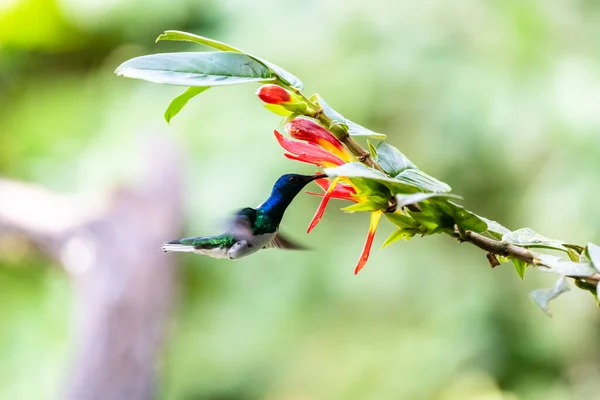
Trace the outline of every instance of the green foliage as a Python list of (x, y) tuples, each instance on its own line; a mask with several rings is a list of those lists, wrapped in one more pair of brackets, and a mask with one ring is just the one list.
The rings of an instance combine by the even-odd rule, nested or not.
[(503, 241), (527, 248), (544, 248), (557, 250), (566, 252), (568, 251), (561, 241), (549, 239), (539, 234), (528, 228), (523, 228), (503, 235)]
[(289, 72), (274, 64), (261, 58), (251, 55), (239, 49), (224, 43), (212, 39), (189, 33), (173, 30), (169, 30), (158, 36), (157, 41), (187, 41), (205, 45), (214, 48), (218, 50), (241, 53), (246, 55), (261, 63), (269, 69), (275, 77), (276, 77), (282, 82), (300, 90), (303, 89), (303, 85), (302, 81)]
[(382, 140), (386, 138), (385, 134), (378, 133), (373, 131), (347, 119), (328, 105), (320, 95), (317, 94), (311, 97), (322, 108), (325, 115), (331, 119), (331, 124), (326, 128), (331, 129), (337, 127), (342, 129), (351, 136), (374, 138)]
[(164, 117), (168, 124), (172, 118), (177, 115), (188, 102), (192, 98), (210, 88), (209, 86), (199, 87), (189, 87), (184, 93), (177, 97), (172, 100), (165, 112)]
[(197, 53), (189, 52), (187, 53), (163, 53), (137, 57), (127, 61), (120, 65), (115, 72), (119, 75), (130, 78), (140, 79), (156, 83), (185, 86), (199, 86), (206, 87), (219, 86), (252, 82), (268, 82), (277, 80), (275, 75), (263, 64), (244, 54), (232, 52), (213, 52)]

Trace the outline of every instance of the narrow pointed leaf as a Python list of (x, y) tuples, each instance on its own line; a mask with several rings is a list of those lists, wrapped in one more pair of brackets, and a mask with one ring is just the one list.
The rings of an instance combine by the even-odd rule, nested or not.
[(562, 276), (556, 283), (554, 287), (550, 289), (539, 289), (534, 291), (530, 293), (530, 296), (536, 305), (548, 316), (552, 316), (547, 303), (556, 298), (560, 295), (570, 290), (566, 281), (566, 277)]
[(173, 30), (167, 30), (156, 39), (156, 42), (161, 41), (187, 41), (205, 45), (216, 49), (222, 51), (228, 51), (233, 52), (244, 53), (243, 51), (227, 44), (220, 42), (216, 40), (204, 37), (190, 33), (181, 31)]
[(143, 56), (131, 59), (120, 65), (115, 72), (119, 75), (131, 78), (144, 80), (156, 83), (187, 86), (218, 86), (254, 82), (263, 82), (272, 81), (276, 79), (267, 67), (247, 55), (233, 52), (213, 52), (197, 53), (189, 52), (187, 53), (166, 53)]
[(227, 51), (241, 53), (247, 55), (261, 63), (272, 71), (279, 78), (290, 85), (299, 89), (303, 89), (303, 84), (301, 80), (289, 72), (275, 64), (268, 61), (245, 52), (242, 50), (216, 40), (197, 35), (191, 33), (173, 30), (168, 30), (159, 36), (156, 41), (170, 40), (171, 41), (187, 41), (205, 45), (222, 51)]
[(349, 213), (369, 211), (371, 212), (373, 211), (377, 211), (382, 209), (381, 205), (375, 202), (371, 201), (365, 201), (342, 208), (342, 210)]
[(165, 112), (164, 117), (168, 124), (172, 118), (177, 115), (188, 102), (192, 98), (210, 88), (201, 86), (199, 87), (190, 87), (182, 94), (173, 99)]
[(398, 227), (402, 229), (410, 229), (417, 228), (418, 226), (417, 222), (411, 217), (407, 215), (402, 214), (398, 212), (393, 213), (385, 213), (385, 216), (394, 224)]
[(560, 241), (547, 238), (539, 234), (528, 228), (523, 228), (518, 230), (505, 234), (502, 239), (504, 241), (518, 246), (536, 248), (548, 248), (568, 252), (567, 248)]
[(383, 242), (382, 248), (384, 248), (393, 243), (399, 240), (404, 239), (408, 240), (414, 236), (416, 232), (403, 229), (398, 229), (389, 236), (384, 243)]
[(516, 258), (510, 258), (510, 259), (514, 265), (515, 269), (519, 276), (522, 280), (524, 279), (524, 275), (528, 264), (526, 262)]
[(407, 195), (401, 194), (395, 195), (397, 203), (396, 207), (399, 209), (407, 205), (419, 203), (427, 199), (432, 198), (440, 198), (440, 197), (461, 199), (461, 197), (457, 195), (449, 193), (416, 193)]

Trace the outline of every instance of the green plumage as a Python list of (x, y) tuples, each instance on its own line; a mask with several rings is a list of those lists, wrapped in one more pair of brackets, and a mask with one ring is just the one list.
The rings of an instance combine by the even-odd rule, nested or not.
[(244, 217), (248, 219), (249, 225), (252, 230), (253, 235), (257, 236), (262, 234), (273, 233), (277, 230), (277, 224), (267, 213), (260, 209), (246, 208), (238, 211), (236, 215), (239, 216)]
[(236, 243), (236, 239), (230, 234), (223, 234), (215, 236), (195, 237), (180, 239), (177, 244), (192, 246), (197, 249), (212, 249), (222, 247), (228, 248), (232, 246)]

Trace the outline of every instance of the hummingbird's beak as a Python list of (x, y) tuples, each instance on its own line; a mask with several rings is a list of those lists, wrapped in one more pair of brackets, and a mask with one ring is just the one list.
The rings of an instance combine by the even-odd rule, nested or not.
[(309, 179), (309, 182), (314, 180), (322, 178), (326, 178), (328, 176), (325, 174), (317, 174), (313, 176), (312, 175)]

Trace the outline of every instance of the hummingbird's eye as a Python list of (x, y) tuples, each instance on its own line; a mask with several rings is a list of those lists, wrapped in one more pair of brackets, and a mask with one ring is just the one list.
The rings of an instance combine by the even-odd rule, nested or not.
[(289, 178), (289, 182), (293, 183), (297, 181), (297, 178), (294, 176), (290, 176)]

